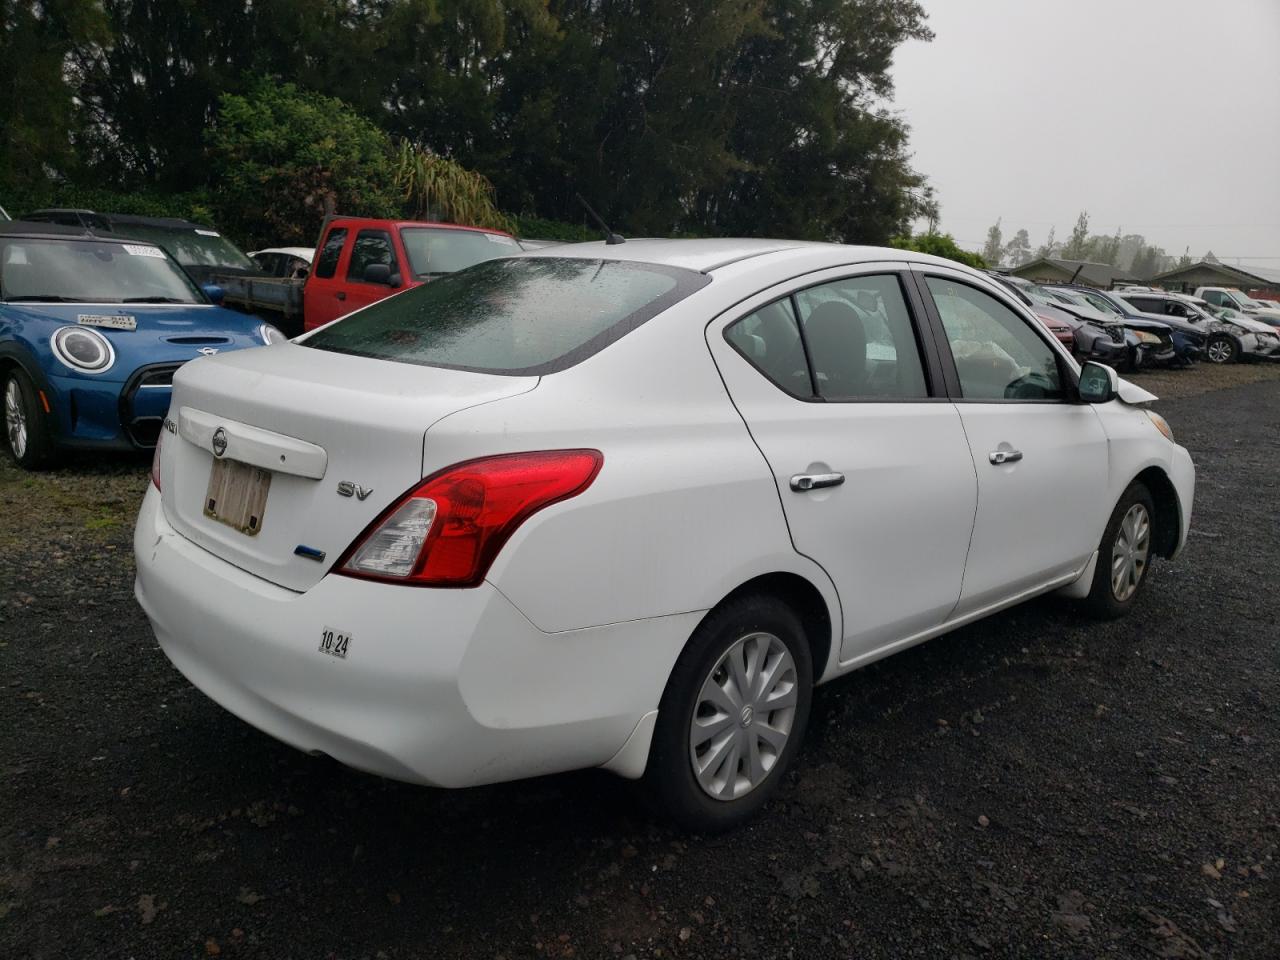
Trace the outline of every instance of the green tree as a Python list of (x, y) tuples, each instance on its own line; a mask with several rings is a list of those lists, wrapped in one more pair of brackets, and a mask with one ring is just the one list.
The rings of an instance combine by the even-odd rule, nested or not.
[(77, 141), (83, 132), (84, 118), (75, 101), (75, 88), (65, 68), (73, 49), (101, 42), (106, 36), (106, 22), (99, 5), (89, 0), (0, 0), (0, 120), (0, 185), (6, 193), (38, 187), (50, 179), (60, 179), (75, 172), (79, 164)]
[(300, 90), (294, 85), (260, 79), (244, 96), (229, 94), (222, 96), (216, 122), (209, 134), (212, 172), (219, 188), (211, 196), (220, 225), (248, 243), (312, 243), (328, 204), (343, 211), (368, 216), (393, 216), (398, 212), (401, 198), (396, 188), (390, 139), (380, 129), (337, 100)]
[(909, 234), (891, 238), (888, 244), (897, 249), (910, 250), (945, 258), (979, 269), (985, 269), (988, 264), (980, 254), (962, 250), (950, 234), (927, 233), (913, 236)]
[(1056, 257), (1061, 255), (1061, 245), (1056, 242), (1055, 235), (1056, 227), (1051, 227), (1045, 241), (1036, 251), (1035, 258)]
[(1079, 215), (1075, 226), (1068, 241), (1063, 245), (1061, 255), (1064, 259), (1073, 260), (1088, 260), (1091, 253), (1091, 249), (1089, 229), (1089, 216), (1087, 211), (1082, 211)]
[(1178, 258), (1177, 267), (1181, 269), (1189, 267), (1193, 264), (1193, 260), (1189, 252), (1189, 244), (1184, 250), (1184, 254)]
[(1008, 262), (1014, 267), (1022, 266), (1032, 259), (1032, 249), (1027, 229), (1019, 229), (1009, 243), (1007, 249)]
[(988, 231), (985, 245), (982, 254), (983, 259), (992, 266), (999, 266), (1004, 256), (1005, 252), (1001, 227), (1001, 218), (998, 218), (995, 224), (990, 227)]

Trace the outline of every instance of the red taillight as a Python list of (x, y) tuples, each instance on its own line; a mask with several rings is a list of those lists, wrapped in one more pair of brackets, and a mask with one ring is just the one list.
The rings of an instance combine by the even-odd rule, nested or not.
[(589, 487), (601, 468), (604, 456), (597, 450), (564, 450), (512, 454), (479, 459), (453, 465), (423, 480), (378, 517), (336, 563), (335, 571), (348, 576), (423, 586), (471, 587), (480, 584), (499, 551), (515, 530), (533, 513), (554, 503), (576, 496)]
[(160, 463), (162, 442), (163, 438), (163, 428), (158, 435), (151, 466), (150, 479), (158, 491), (161, 490)]

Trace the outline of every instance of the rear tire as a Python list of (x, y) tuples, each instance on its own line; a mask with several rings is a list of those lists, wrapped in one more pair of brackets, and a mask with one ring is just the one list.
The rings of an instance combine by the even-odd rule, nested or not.
[(1102, 620), (1117, 619), (1131, 610), (1147, 580), (1153, 555), (1152, 547), (1155, 530), (1155, 509), (1153, 499), (1144, 484), (1135, 481), (1123, 494), (1112, 513), (1099, 546), (1092, 585), (1085, 602), (1090, 614)]
[(1234, 339), (1228, 335), (1222, 334), (1217, 334), (1210, 337), (1205, 346), (1205, 358), (1210, 362), (1216, 364), (1226, 364), (1236, 362), (1239, 357), (1240, 351)]
[(4, 378), (2, 400), (5, 441), (14, 460), (22, 469), (35, 470), (47, 465), (52, 461), (54, 452), (48, 426), (47, 417), (31, 379), (21, 368), (13, 367)]
[(769, 595), (749, 595), (729, 601), (710, 613), (695, 631), (677, 661), (661, 700), (644, 781), (658, 810), (691, 832), (716, 833), (734, 828), (753, 818), (777, 791), (804, 738), (812, 697), (813, 659), (800, 618), (789, 606)]

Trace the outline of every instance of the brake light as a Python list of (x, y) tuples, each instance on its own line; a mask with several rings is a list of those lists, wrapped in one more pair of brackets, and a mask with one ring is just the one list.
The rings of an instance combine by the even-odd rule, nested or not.
[(334, 571), (348, 576), (421, 586), (472, 587), (479, 584), (507, 540), (530, 515), (552, 504), (578, 495), (590, 486), (603, 464), (603, 455), (595, 449), (530, 452), (483, 458), (456, 464), (427, 477), (380, 515), (339, 559)]
[(150, 477), (151, 481), (156, 487), (157, 491), (161, 491), (160, 463), (161, 449), (164, 431), (162, 429), (158, 435), (152, 461)]

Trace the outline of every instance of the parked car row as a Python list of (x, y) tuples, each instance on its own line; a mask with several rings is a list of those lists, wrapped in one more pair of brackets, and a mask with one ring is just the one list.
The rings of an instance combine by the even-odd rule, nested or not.
[[(1064, 325), (1072, 327), (1071, 347), (1078, 358), (1095, 360), (1129, 371), (1155, 366), (1188, 366), (1200, 359), (1219, 364), (1249, 360), (1280, 360), (1280, 311), (1271, 311), (1262, 304), (1223, 288), (1205, 288), (1194, 296), (1146, 287), (1126, 287), (1108, 291), (1081, 284), (1039, 284), (1007, 275), (992, 275), (1015, 292), (1060, 339)], [(1125, 343), (1124, 355), (1119, 357), (1117, 344)], [(1242, 312), (1246, 302), (1250, 305), (1250, 314)], [(1201, 292), (1214, 297), (1213, 301), (1202, 298)]]

